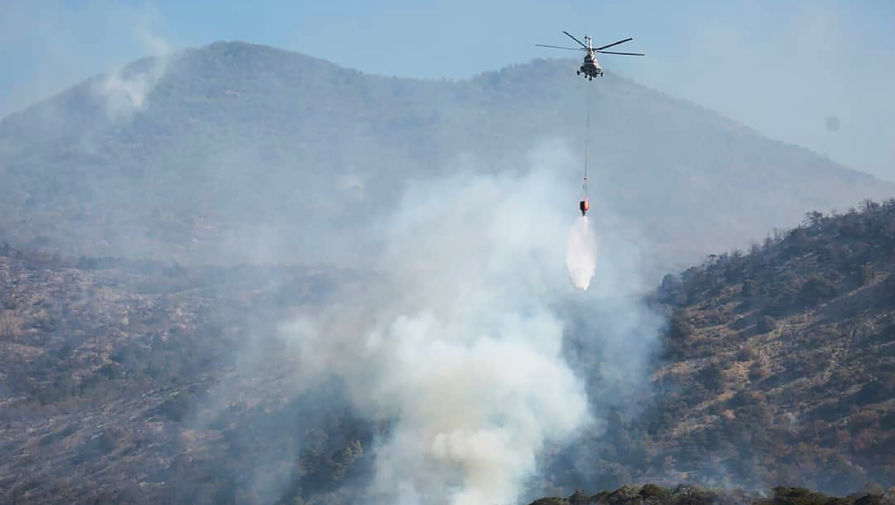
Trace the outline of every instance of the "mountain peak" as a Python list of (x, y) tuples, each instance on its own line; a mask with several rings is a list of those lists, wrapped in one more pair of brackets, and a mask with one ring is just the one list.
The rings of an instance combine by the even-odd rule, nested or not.
[(320, 64), (335, 68), (339, 66), (325, 60), (313, 57), (303, 53), (278, 48), (271, 46), (240, 41), (217, 41), (199, 48), (187, 50), (187, 54), (211, 58), (219, 58), (237, 63), (248, 63), (254, 60), (287, 60), (293, 63), (299, 62)]
[[(387, 212), (402, 193), (406, 179), (438, 177), (455, 172), (460, 159), (473, 160), (476, 170), (488, 173), (530, 167), (538, 145), (552, 145), (547, 162), (574, 194), (584, 147), (585, 98), (567, 60), (538, 60), (458, 81), (429, 81), (368, 75), (299, 53), (238, 41), (215, 43), (162, 58), (142, 59), (122, 71), (94, 78), (0, 123), (0, 166), (2, 170), (0, 238), (25, 246), (36, 240), (74, 254), (140, 256), (183, 261), (246, 261), (256, 256), (244, 243), (229, 251), (234, 235), (256, 236), (261, 218), (277, 243), (257, 247), (278, 260), (291, 260), (321, 249), (307, 240), (329, 222), (350, 222), (362, 229), (368, 217)], [(659, 265), (684, 264), (711, 250), (746, 246), (748, 238), (760, 238), (772, 227), (797, 224), (807, 211), (849, 207), (866, 198), (885, 198), (895, 192), (891, 185), (846, 169), (808, 151), (770, 140), (717, 114), (613, 75), (588, 84), (591, 95), (590, 179), (602, 224), (623, 223), (660, 250)], [(361, 217), (355, 213), (359, 203), (368, 209)], [(199, 215), (208, 225), (196, 225)]]

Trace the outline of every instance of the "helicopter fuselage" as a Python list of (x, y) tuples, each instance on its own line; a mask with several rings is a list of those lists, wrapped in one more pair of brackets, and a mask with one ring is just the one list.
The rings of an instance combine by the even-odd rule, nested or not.
[(588, 54), (585, 56), (583, 64), (580, 67), (577, 73), (579, 75), (584, 75), (584, 77), (592, 80), (594, 77), (603, 76), (603, 71), (598, 62), (594, 52), (592, 50), (588, 50)]

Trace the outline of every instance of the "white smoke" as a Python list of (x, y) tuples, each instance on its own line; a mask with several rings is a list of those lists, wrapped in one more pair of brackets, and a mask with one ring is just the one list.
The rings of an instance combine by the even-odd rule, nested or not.
[(109, 73), (94, 86), (94, 91), (105, 100), (106, 113), (111, 120), (125, 118), (146, 107), (148, 97), (166, 71), (170, 60), (171, 46), (167, 41), (153, 33), (146, 22), (142, 22), (135, 27), (135, 35), (141, 46), (153, 57), (142, 61), (140, 67), (119, 68)]
[(596, 271), (597, 261), (597, 239), (587, 216), (581, 216), (573, 225), (569, 234), (566, 257), (566, 263), (570, 281), (577, 288), (583, 291), (588, 289)]
[(541, 174), (488, 176), (457, 175), (449, 180), (411, 185), (397, 214), (380, 229), (387, 243), (369, 259), (377, 283), (360, 282), (342, 295), (339, 305), (298, 318), (284, 328), (284, 335), (300, 352), (304, 383), (331, 376), (341, 378), (356, 409), (373, 419), (391, 422), (375, 453), (375, 472), (368, 494), (380, 503), (418, 505), (479, 505), (515, 502), (526, 479), (535, 473), (537, 456), (545, 444), (567, 440), (590, 419), (583, 386), (561, 357), (564, 324), (551, 307), (565, 290), (562, 267), (563, 205), (568, 188), (557, 186), (554, 175), (547, 171)]
[(122, 117), (143, 109), (146, 105), (146, 100), (149, 93), (154, 87), (161, 73), (158, 65), (154, 64), (149, 71), (128, 75), (121, 70), (111, 73), (103, 80), (98, 89), (106, 99), (107, 112), (112, 119)]

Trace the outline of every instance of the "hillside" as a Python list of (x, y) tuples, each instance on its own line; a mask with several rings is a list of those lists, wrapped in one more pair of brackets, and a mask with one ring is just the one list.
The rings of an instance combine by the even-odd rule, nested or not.
[[(623, 393), (626, 399), (608, 413), (606, 426), (585, 436), (550, 458), (547, 479), (560, 489), (608, 489), (632, 482), (698, 482), (715, 487), (765, 490), (778, 485), (804, 486), (844, 496), (870, 485), (888, 487), (895, 483), (895, 200), (882, 203), (866, 202), (861, 209), (839, 214), (808, 213), (802, 226), (771, 236), (745, 253), (738, 251), (709, 256), (703, 264), (664, 278), (652, 301), (657, 310), (663, 311), (667, 322), (661, 351), (652, 368), (650, 391)], [(581, 340), (600, 337), (572, 333), (570, 345), (572, 359), (586, 364), (594, 359), (578, 355)], [(591, 380), (591, 398), (612, 393)], [(599, 376), (599, 365), (579, 367), (580, 373)]]
[[(297, 496), (320, 503), (346, 503), (366, 485), (375, 437), (388, 433), (388, 423), (361, 418), (348, 407), (339, 384), (302, 385), (294, 382), (296, 362), (277, 337), (276, 324), (294, 310), (332, 305), (341, 287), (368, 283), (353, 272), (247, 267), (181, 267), (177, 265), (109, 259), (70, 259), (0, 248), (2, 410), (0, 414), (0, 446), (10, 457), (0, 464), (1, 500), (19, 503), (57, 503), (59, 499), (116, 503), (201, 503), (287, 502)], [(654, 366), (650, 390), (629, 396), (605, 415), (606, 425), (585, 433), (570, 445), (547, 450), (531, 492), (611, 489), (624, 483), (652, 481), (669, 485), (684, 481), (759, 491), (778, 485), (807, 486), (843, 496), (861, 489), (885, 489), (895, 483), (895, 340), (895, 200), (839, 215), (808, 214), (805, 225), (770, 238), (747, 253), (712, 255), (704, 264), (665, 278), (652, 303), (668, 311), (669, 323), (662, 352)], [(568, 347), (577, 372), (587, 378), (589, 397), (597, 404), (616, 383), (599, 378), (604, 357), (594, 347), (576, 345), (583, 338), (601, 340), (601, 335), (579, 335), (571, 328)], [(623, 503), (606, 494), (587, 503)]]
[(599, 227), (623, 229), (637, 237), (650, 253), (650, 269), (689, 264), (711, 250), (745, 246), (744, 237), (762, 236), (769, 227), (795, 225), (805, 209), (847, 208), (866, 198), (889, 198), (895, 191), (893, 185), (835, 164), (804, 149), (776, 142), (690, 103), (676, 100), (612, 74), (590, 85), (574, 79), (571, 62), (540, 60), (459, 81), (427, 81), (368, 75), (296, 53), (238, 42), (223, 42), (160, 59), (143, 59), (116, 73), (93, 78), (0, 122), (0, 238), (20, 247), (57, 251), (69, 256), (107, 256), (156, 259), (191, 264), (254, 262), (337, 261), (350, 259), (378, 217), (390, 211), (409, 180), (441, 177), (458, 172), (524, 172), (536, 167), (553, 172), (568, 184), (570, 210), (575, 206), (583, 154), (585, 86), (590, 87), (593, 110), (591, 191)]
[(659, 451), (673, 455), (678, 472), (710, 473), (713, 466), (735, 482), (807, 484), (838, 493), (860, 488), (867, 482), (895, 483), (895, 200), (880, 204), (867, 202), (862, 211), (836, 215), (808, 214), (805, 225), (770, 239), (747, 254), (734, 253), (711, 257), (704, 265), (686, 270), (678, 279), (668, 276), (659, 292), (663, 300), (673, 305), (665, 363), (653, 377), (665, 397), (661, 404), (661, 417), (654, 428)]
[[(271, 501), (266, 479), (256, 479), (254, 472), (265, 472), (291, 486), (301, 486), (307, 494), (343, 480), (351, 463), (364, 462), (361, 441), (368, 446), (371, 435), (366, 425), (351, 429), (351, 414), (326, 386), (304, 395), (291, 381), (294, 365), (288, 357), (277, 359), (283, 345), (276, 340), (276, 325), (292, 308), (325, 302), (338, 272), (310, 271), (296, 268), (258, 269), (250, 267), (186, 269), (177, 265), (100, 258), (73, 260), (17, 250), (0, 247), (0, 453), (0, 503), (246, 503), (251, 498)], [(300, 474), (290, 475), (296, 460), (301, 464)]]

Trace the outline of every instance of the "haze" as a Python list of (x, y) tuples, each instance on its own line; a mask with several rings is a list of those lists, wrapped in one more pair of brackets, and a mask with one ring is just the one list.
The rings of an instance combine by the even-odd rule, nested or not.
[[(886, 4), (749, 2), (722, 8), (704, 1), (668, 7), (639, 2), (528, 2), (473, 2), (269, 3), (262, 9), (241, 4), (96, 1), (6, 5), (0, 25), (4, 70), (0, 82), (0, 448), (0, 503), (489, 505), (646, 482), (698, 484), (760, 492), (781, 484), (843, 494), (895, 484), (895, 199), (891, 175), (891, 13)], [(533, 44), (562, 44), (562, 28), (607, 42), (631, 35), (647, 58), (604, 58), (606, 76), (590, 83), (574, 76), (576, 61)], [(682, 486), (663, 494), (677, 504), (708, 504)], [(661, 489), (622, 493), (655, 505)], [(881, 504), (855, 495), (839, 505)]]
[(732, 4), (700, 1), (670, 4), (644, 1), (475, 2), (470, 0), (421, 2), (394, 0), (371, 3), (353, 0), (326, 3), (273, 1), (260, 6), (239, 2), (116, 2), (100, 0), (76, 3), (53, 0), (42, 2), (5, 2), (0, 27), (0, 55), (5, 67), (0, 76), (0, 117), (23, 108), (93, 74), (105, 72), (134, 59), (169, 48), (199, 47), (217, 40), (244, 40), (298, 51), (369, 73), (409, 77), (458, 79), (534, 58), (567, 57), (533, 45), (537, 43), (564, 44), (561, 30), (595, 35), (596, 42), (634, 36), (632, 47), (649, 53), (646, 60), (605, 57), (606, 68), (659, 90), (704, 105), (774, 138), (809, 148), (847, 166), (891, 180), (895, 179), (895, 103), (889, 90), (895, 89), (895, 5), (888, 1), (807, 1), (779, 2), (760, 0)]

